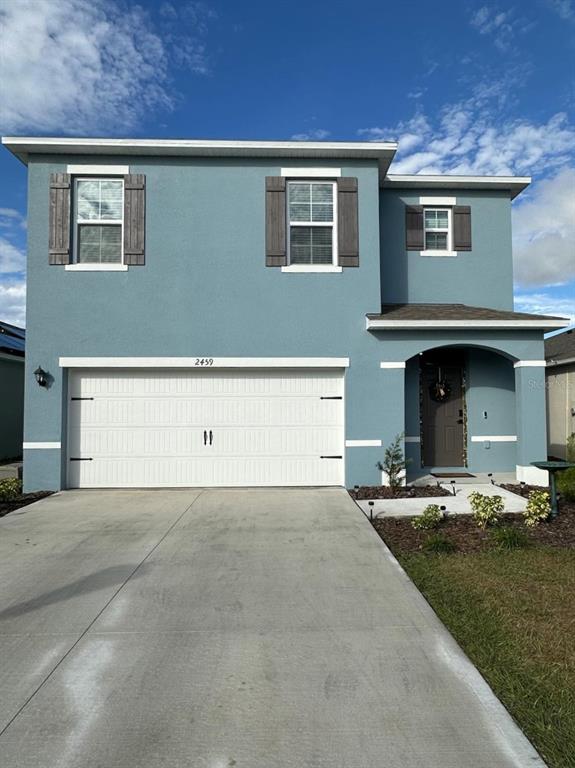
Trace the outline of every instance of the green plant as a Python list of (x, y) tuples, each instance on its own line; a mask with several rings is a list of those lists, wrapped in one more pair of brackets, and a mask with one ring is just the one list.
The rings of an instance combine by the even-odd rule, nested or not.
[(546, 520), (551, 512), (550, 499), (549, 491), (543, 490), (534, 490), (530, 491), (526, 509), (523, 514), (525, 525), (529, 527), (535, 527), (542, 521)]
[(525, 533), (516, 527), (506, 526), (494, 528), (491, 534), (494, 542), (499, 549), (510, 550), (527, 546), (529, 540)]
[(419, 530), (431, 530), (437, 528), (443, 519), (443, 513), (439, 506), (435, 504), (429, 504), (424, 510), (422, 514), (412, 519), (411, 523), (414, 529)]
[(423, 543), (423, 548), (426, 552), (436, 554), (452, 554), (456, 549), (456, 544), (442, 534), (435, 533), (428, 536), (427, 538)]
[(473, 492), (468, 497), (472, 510), (474, 520), (480, 528), (484, 529), (489, 525), (493, 525), (497, 523), (500, 515), (504, 509), (504, 502), (502, 497), (498, 495), (490, 496), (484, 495), (477, 492)]
[(402, 476), (411, 460), (405, 459), (402, 447), (403, 433), (399, 433), (395, 438), (391, 444), (385, 450), (383, 463), (379, 461), (377, 465), (381, 471), (385, 472), (387, 476), (388, 484), (391, 488), (397, 488), (402, 486)]
[[(575, 468), (571, 468), (557, 474), (557, 489), (560, 493), (563, 499), (567, 501), (575, 501)], [(567, 462), (575, 462), (575, 433), (572, 433), (567, 440), (566, 455)]]
[(575, 462), (575, 432), (573, 432), (567, 440), (566, 447), (566, 457), (567, 461), (571, 462)]
[(21, 480), (14, 478), (8, 478), (6, 479), (0, 480), (0, 501), (12, 501), (22, 494), (22, 484)]

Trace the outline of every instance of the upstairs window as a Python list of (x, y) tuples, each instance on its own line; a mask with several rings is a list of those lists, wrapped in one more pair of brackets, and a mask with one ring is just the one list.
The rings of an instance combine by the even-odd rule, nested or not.
[(425, 208), (424, 213), (424, 239), (426, 251), (444, 251), (446, 252), (451, 250), (451, 210), (448, 208)]
[(302, 181), (289, 181), (288, 186), (288, 216), (289, 222), (288, 263), (296, 265), (328, 265), (337, 264), (336, 201), (336, 183), (321, 181), (314, 182)]
[(124, 183), (122, 179), (104, 178), (77, 178), (75, 182), (74, 209), (75, 235), (74, 239), (75, 261), (81, 264), (121, 264), (123, 260), (123, 241)]

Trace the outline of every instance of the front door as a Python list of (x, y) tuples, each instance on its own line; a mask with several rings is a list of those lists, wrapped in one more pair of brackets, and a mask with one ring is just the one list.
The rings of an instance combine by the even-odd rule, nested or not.
[(464, 363), (462, 354), (456, 350), (426, 353), (421, 356), (420, 380), (421, 386), (421, 432), (423, 465), (430, 467), (461, 467), (465, 465), (465, 457), (464, 442), (465, 436), (463, 386)]

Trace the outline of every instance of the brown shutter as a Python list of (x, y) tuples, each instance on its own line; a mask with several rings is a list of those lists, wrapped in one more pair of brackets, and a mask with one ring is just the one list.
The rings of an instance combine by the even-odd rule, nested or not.
[(471, 235), (471, 210), (470, 206), (454, 206), (453, 211), (453, 251), (468, 251), (472, 250)]
[(49, 264), (54, 265), (70, 264), (70, 175), (66, 173), (53, 173), (50, 177), (49, 220)]
[(423, 206), (412, 206), (406, 205), (406, 250), (424, 250), (424, 237), (423, 210)]
[(145, 174), (131, 174), (124, 176), (124, 264), (135, 266), (145, 264)]
[(344, 267), (359, 267), (359, 241), (358, 218), (358, 179), (353, 177), (342, 177), (337, 179), (338, 205), (338, 265)]
[(266, 243), (266, 266), (271, 267), (285, 266), (287, 262), (286, 229), (286, 177), (266, 177), (266, 211), (265, 215)]

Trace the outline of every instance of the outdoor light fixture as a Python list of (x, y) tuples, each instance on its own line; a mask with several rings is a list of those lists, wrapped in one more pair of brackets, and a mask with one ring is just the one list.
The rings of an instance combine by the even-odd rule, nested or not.
[(34, 375), (39, 386), (42, 387), (47, 387), (47, 374), (40, 366), (34, 371)]

